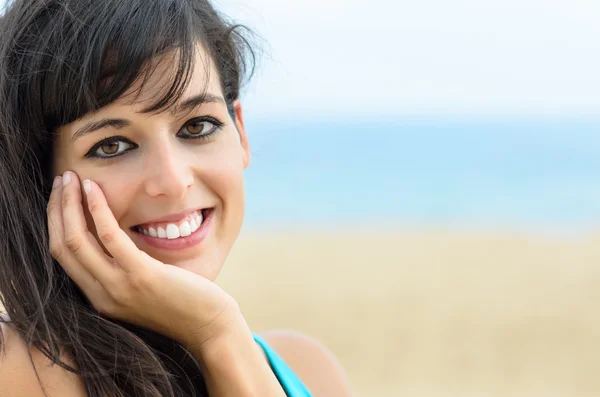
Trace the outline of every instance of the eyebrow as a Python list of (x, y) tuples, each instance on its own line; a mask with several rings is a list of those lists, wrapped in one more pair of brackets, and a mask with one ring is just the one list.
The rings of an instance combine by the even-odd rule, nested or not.
[[(116, 119), (104, 118), (99, 120), (90, 122), (78, 129), (74, 134), (71, 139), (72, 142), (84, 136), (96, 131), (107, 127), (111, 127), (117, 129), (121, 129), (131, 125), (130, 121), (126, 119)], [(193, 96), (187, 99), (182, 103), (175, 106), (170, 112), (172, 114), (187, 113), (192, 111), (196, 108), (206, 103), (220, 103), (225, 105), (224, 99), (220, 96), (208, 93)]]

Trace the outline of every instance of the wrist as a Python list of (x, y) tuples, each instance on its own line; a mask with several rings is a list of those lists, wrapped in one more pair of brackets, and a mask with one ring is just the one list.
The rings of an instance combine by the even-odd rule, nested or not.
[(255, 342), (252, 334), (240, 310), (232, 312), (227, 330), (206, 341), (196, 352), (191, 352), (199, 359), (210, 396), (241, 396), (284, 397), (285, 393), (271, 369), (260, 348)]
[(217, 346), (221, 345), (226, 341), (230, 341), (238, 337), (245, 330), (250, 331), (246, 322), (236, 301), (232, 297), (212, 322), (195, 327), (192, 321), (192, 325), (187, 327), (189, 331), (179, 339), (181, 343), (185, 347), (197, 357), (204, 357)]
[(230, 352), (237, 352), (241, 349), (246, 349), (250, 346), (254, 347), (254, 341), (251, 331), (240, 310), (237, 306), (230, 308), (227, 313), (223, 313), (222, 321), (210, 334), (202, 343), (197, 345), (196, 349), (202, 360), (208, 363), (219, 361), (224, 355), (229, 355)]

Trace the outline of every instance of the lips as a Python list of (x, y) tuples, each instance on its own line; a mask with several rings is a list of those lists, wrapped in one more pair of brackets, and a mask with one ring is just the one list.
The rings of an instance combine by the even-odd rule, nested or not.
[(186, 237), (190, 235), (200, 228), (212, 208), (207, 208), (205, 209), (193, 211), (182, 217), (178, 215), (167, 217), (163, 217), (161, 222), (154, 222), (141, 224), (133, 227), (132, 230), (145, 235), (162, 239), (176, 239), (182, 237)]
[[(194, 208), (192, 209), (188, 209), (184, 211), (178, 213), (174, 213), (169, 215), (147, 221), (141, 224), (135, 225), (142, 227), (146, 226), (150, 226), (154, 223), (178, 223), (184, 220), (184, 218), (191, 214), (195, 212), (199, 212), (203, 210), (202, 208)], [(207, 208), (209, 207), (204, 207)]]

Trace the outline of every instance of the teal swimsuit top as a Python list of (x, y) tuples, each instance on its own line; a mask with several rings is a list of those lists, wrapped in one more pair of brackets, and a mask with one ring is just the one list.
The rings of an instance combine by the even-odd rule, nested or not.
[(270, 365), (279, 382), (286, 393), (287, 397), (312, 397), (312, 395), (301, 381), (283, 360), (266, 342), (266, 341), (257, 335), (253, 334), (255, 340), (263, 349), (268, 359)]

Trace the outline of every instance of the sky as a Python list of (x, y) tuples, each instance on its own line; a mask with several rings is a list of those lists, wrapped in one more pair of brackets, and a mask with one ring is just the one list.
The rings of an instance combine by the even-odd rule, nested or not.
[(257, 115), (293, 115), (308, 111), (313, 116), (341, 115), (466, 114), (598, 115), (600, 110), (600, 3), (596, 0), (392, 0), (215, 0), (217, 7), (238, 21), (255, 29), (266, 41), (267, 52), (256, 78), (246, 91), (246, 107)]
[(244, 104), (248, 112), (259, 117), (296, 117), (306, 111), (312, 118), (355, 117), (373, 115), (393, 117), (406, 114), (476, 114), (597, 115), (600, 111), (600, 2), (595, 0), (313, 0), (212, 0), (217, 8), (237, 21), (254, 29), (264, 40), (261, 45), (265, 51), (255, 78), (244, 92)]

